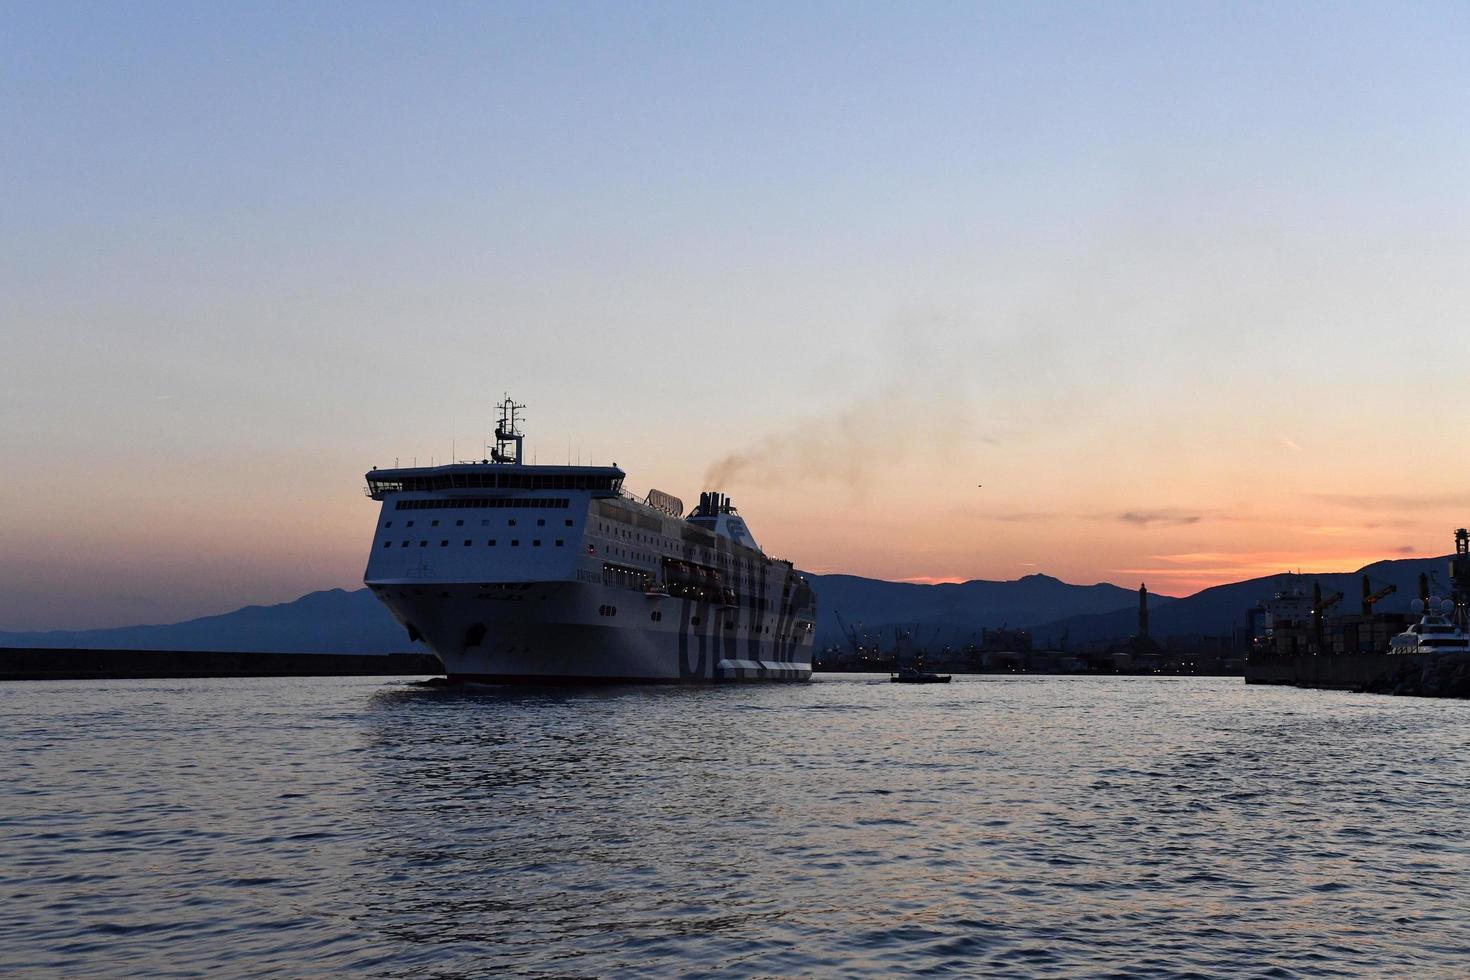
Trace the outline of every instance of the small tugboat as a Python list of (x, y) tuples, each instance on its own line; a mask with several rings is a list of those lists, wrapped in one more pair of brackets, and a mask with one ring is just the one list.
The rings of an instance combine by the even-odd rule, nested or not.
[(900, 665), (898, 672), (890, 675), (890, 681), (894, 683), (951, 683), (951, 675), (940, 675), (923, 670), (923, 658), (920, 654), (915, 660), (914, 664), (907, 666)]
[(890, 674), (891, 683), (949, 683), (952, 679), (950, 675), (941, 675), (921, 670), (916, 667), (902, 667), (897, 674)]

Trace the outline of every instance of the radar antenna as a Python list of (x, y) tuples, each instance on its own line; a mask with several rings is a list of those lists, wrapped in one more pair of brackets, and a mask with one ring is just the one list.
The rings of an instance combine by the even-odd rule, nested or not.
[(493, 462), (521, 464), (523, 460), (523, 442), (524, 436), (519, 427), (522, 417), (518, 414), (524, 410), (525, 405), (515, 403), (507, 394), (500, 406), (501, 413), (495, 432), (495, 448), (490, 452)]

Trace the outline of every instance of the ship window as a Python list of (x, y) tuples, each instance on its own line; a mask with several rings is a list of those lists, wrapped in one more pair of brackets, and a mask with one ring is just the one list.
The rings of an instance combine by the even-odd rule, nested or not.
[(411, 544), (409, 540), (405, 540), (401, 542), (401, 547), (407, 547)]
[(449, 543), (447, 539), (443, 539), (442, 541), (441, 539), (441, 547), (446, 547)]
[(384, 529), (385, 528), (391, 528), (392, 524), (392, 521), (388, 521), (383, 524)]
[(419, 546), (422, 547), (426, 547), (427, 545), (427, 540), (421, 540)]
[(545, 526), (546, 522), (545, 519), (537, 519), (537, 526)]
[(491, 539), (487, 541), (487, 546), (492, 547), (496, 545), (496, 539)]
[(556, 539), (555, 544), (556, 547), (564, 547), (564, 539)]
[(517, 525), (517, 520), (513, 518), (508, 520), (508, 524), (513, 527)]
[(699, 626), (701, 622), (700, 617), (696, 616), (690, 617), (690, 626)]
[(488, 519), (483, 519), (481, 522), (481, 526), (489, 526), (490, 522)]
[(439, 526), (440, 521), (438, 520), (432, 520), (430, 525), (435, 527)]
[(573, 526), (573, 521), (570, 519), (566, 519), (564, 522), (566, 527), (570, 527)]
[(468, 498), (401, 500), (395, 501), (394, 510), (489, 508), (532, 509), (566, 509), (570, 504), (569, 498)]
[(411, 520), (406, 523), (406, 527), (413, 527), (415, 522)]
[(518, 539), (512, 539), (511, 544), (512, 547), (518, 547), (520, 543)]
[(385, 548), (391, 548), (393, 542), (389, 541), (384, 541), (383, 546)]
[(542, 544), (540, 539), (533, 539), (532, 544), (533, 546), (538, 547)]
[(471, 546), (473, 540), (469, 539), (465, 539), (463, 543), (464, 546), (467, 547)]
[(456, 521), (456, 526), (463, 526), (465, 521), (461, 519)]

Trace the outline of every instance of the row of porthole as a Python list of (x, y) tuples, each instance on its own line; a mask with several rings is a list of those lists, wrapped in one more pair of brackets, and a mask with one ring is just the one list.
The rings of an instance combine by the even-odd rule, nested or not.
[[(700, 549), (701, 553), (696, 555), (694, 547), (683, 545), (684, 559), (697, 559), (707, 562), (712, 562), (732, 568), (736, 573), (737, 580), (742, 584), (753, 585), (757, 568), (757, 562), (715, 554), (713, 556), (708, 549)], [(674, 551), (674, 556), (666, 555), (662, 557), (678, 557), (680, 546), (671, 540), (640, 535), (599, 522), (598, 530), (616, 537), (620, 535), (633, 540), (662, 543), (665, 547)], [(606, 551), (624, 557), (630, 557), (624, 549), (604, 546)], [(635, 552), (631, 557), (649, 561), (655, 560), (655, 556)]]
[[(496, 539), (490, 539), (486, 541), (486, 547), (494, 547), (498, 544)], [(520, 539), (513, 539), (509, 542), (511, 547), (520, 547)], [(531, 543), (532, 547), (540, 547), (543, 542), (539, 539), (533, 539)], [(555, 539), (554, 547), (564, 547), (564, 539)], [(410, 547), (412, 541), (404, 540), (399, 547), (405, 548)], [(387, 549), (393, 546), (393, 541), (383, 541), (383, 548)], [(472, 539), (466, 539), (462, 542), (464, 547), (469, 547), (473, 544)], [(446, 547), (450, 544), (446, 538), (440, 541), (440, 547)], [(425, 540), (421, 540), (418, 547), (427, 547), (429, 542)]]
[(613, 536), (650, 544), (656, 543), (668, 548), (677, 547), (676, 542), (669, 538), (661, 536), (647, 535), (614, 526), (610, 523), (598, 522), (598, 530)]
[(611, 605), (603, 605), (599, 607), (599, 615), (606, 616), (614, 616), (618, 613), (616, 607)]
[[(382, 526), (385, 529), (393, 527), (393, 521), (389, 520), (384, 522)], [(480, 526), (489, 526), (491, 521), (487, 519), (481, 519)], [(508, 520), (508, 526), (517, 526), (517, 520), (513, 518)], [(537, 519), (537, 526), (546, 526), (546, 519)], [(413, 527), (415, 523), (412, 519), (404, 523), (404, 527)], [(430, 526), (435, 527), (440, 526), (440, 520), (432, 520)], [(465, 521), (461, 519), (455, 521), (455, 526), (464, 526)], [(568, 519), (564, 522), (566, 527), (573, 527), (573, 521)]]
[[(681, 547), (678, 543), (666, 538), (656, 538), (651, 535), (647, 536), (599, 522), (598, 530), (616, 538), (621, 537), (641, 542), (661, 544), (674, 552), (673, 556), (677, 556)], [(743, 559), (733, 559), (719, 555), (712, 555), (708, 549), (700, 549), (701, 553), (696, 555), (693, 546), (683, 545), (683, 558), (714, 562), (729, 566), (733, 565), (754, 572), (756, 567), (754, 562)], [(627, 550), (608, 547), (607, 551), (614, 552), (623, 557), (629, 557)], [(652, 561), (654, 556), (635, 552), (631, 557)]]

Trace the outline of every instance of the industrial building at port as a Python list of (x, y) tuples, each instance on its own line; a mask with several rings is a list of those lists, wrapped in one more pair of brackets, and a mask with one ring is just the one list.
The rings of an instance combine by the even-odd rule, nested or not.
[[(1379, 610), (1383, 600), (1399, 591), (1399, 586), (1362, 574), (1355, 589), (1325, 591), (1311, 576), (1289, 575), (1277, 590), (1241, 612), (1240, 620), (1228, 635), (1188, 635), (1150, 636), (1147, 587), (1140, 587), (1135, 633), (1113, 641), (1068, 644), (1065, 634), (1052, 645), (1037, 644), (1027, 629), (980, 629), (968, 644), (926, 645), (923, 626), (869, 629), (839, 621), (844, 642), (829, 645), (815, 655), (815, 669), (830, 671), (885, 671), (917, 660), (929, 668), (960, 672), (1007, 674), (1243, 674), (1249, 682), (1376, 690), (1401, 687), (1407, 675), (1446, 658), (1455, 677), (1470, 659), (1461, 654), (1392, 654), (1389, 644), (1418, 620), (1417, 614)], [(1448, 561), (1448, 589), (1421, 572), (1417, 585), (1418, 598), (1425, 603), (1448, 590), (1456, 626), (1470, 633), (1470, 530), (1455, 531), (1455, 551)], [(1418, 693), (1428, 682), (1412, 684)]]
[(1150, 635), (1147, 586), (1140, 585), (1136, 632), (1123, 641), (1069, 644), (1065, 635), (1051, 648), (1036, 646), (1029, 630), (1001, 628), (979, 630), (969, 644), (926, 645), (923, 627), (898, 627), (880, 632), (865, 631), (860, 623), (851, 627), (837, 618), (845, 639), (843, 645), (831, 645), (813, 655), (815, 671), (890, 671), (917, 661), (927, 668), (958, 672), (998, 674), (1161, 674), (1240, 675), (1251, 640), (1246, 623), (1228, 636), (1170, 636), (1157, 640)]
[[(1310, 595), (1298, 584), (1288, 586), (1250, 613), (1262, 623), (1253, 630), (1254, 638), (1250, 658), (1253, 664), (1304, 656), (1333, 656), (1388, 653), (1390, 640), (1408, 627), (1412, 618), (1404, 613), (1376, 613), (1373, 606), (1397, 590), (1392, 584), (1375, 590), (1367, 574), (1362, 578), (1358, 612), (1340, 613), (1344, 598), (1341, 591), (1324, 595), (1319, 585), (1313, 585)], [(1455, 530), (1455, 552), (1448, 563), (1453, 622), (1463, 631), (1470, 622), (1470, 532), (1463, 528)], [(1417, 593), (1422, 603), (1432, 599), (1429, 575), (1420, 573)]]
[[(1280, 591), (1253, 613), (1261, 618), (1244, 670), (1246, 682), (1423, 695), (1470, 696), (1470, 658), (1462, 652), (1445, 653), (1425, 652), (1402, 654), (1390, 652), (1391, 641), (1410, 626), (1415, 614), (1374, 612), (1374, 604), (1394, 591), (1393, 585), (1374, 590), (1367, 576), (1363, 576), (1357, 613), (1336, 613), (1344, 600), (1341, 592), (1324, 595), (1319, 585), (1314, 584), (1309, 596), (1299, 585)], [(1455, 530), (1455, 551), (1448, 561), (1452, 623), (1461, 631), (1470, 631), (1470, 529)], [(1429, 575), (1419, 574), (1417, 610), (1433, 603)]]

